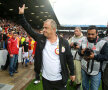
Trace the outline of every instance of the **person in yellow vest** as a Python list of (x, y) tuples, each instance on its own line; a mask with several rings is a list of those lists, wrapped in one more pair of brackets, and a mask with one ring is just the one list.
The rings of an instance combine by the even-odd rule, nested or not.
[(25, 37), (23, 35), (21, 38), (21, 45), (23, 45), (24, 40), (25, 42)]

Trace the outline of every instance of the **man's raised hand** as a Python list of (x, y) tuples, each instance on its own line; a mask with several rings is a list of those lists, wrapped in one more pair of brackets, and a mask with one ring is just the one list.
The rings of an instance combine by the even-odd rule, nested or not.
[(19, 7), (19, 14), (24, 14), (25, 4), (23, 4), (23, 7)]

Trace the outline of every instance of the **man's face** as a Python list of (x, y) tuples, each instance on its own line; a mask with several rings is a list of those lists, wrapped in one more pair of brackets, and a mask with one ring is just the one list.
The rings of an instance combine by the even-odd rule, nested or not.
[(29, 40), (32, 41), (32, 37), (30, 37)]
[(81, 31), (79, 29), (75, 29), (74, 32), (75, 37), (76, 36), (80, 36), (81, 35)]
[(48, 39), (54, 32), (54, 30), (53, 30), (49, 21), (48, 21), (44, 23), (43, 27), (43, 31), (44, 37), (45, 35)]
[(28, 36), (27, 38), (26, 36), (26, 42), (30, 41), (29, 40)]
[(17, 36), (17, 34), (13, 34), (13, 38), (16, 38)]
[(88, 30), (87, 33), (87, 38), (90, 40), (94, 40), (97, 36), (99, 34), (97, 34), (95, 29), (91, 29), (93, 30)]

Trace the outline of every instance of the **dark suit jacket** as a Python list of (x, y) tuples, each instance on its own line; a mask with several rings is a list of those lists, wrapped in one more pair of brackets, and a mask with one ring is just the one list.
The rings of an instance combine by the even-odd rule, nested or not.
[[(64, 84), (66, 84), (69, 76), (69, 73), (71, 74), (70, 75), (74, 75), (74, 70), (73, 57), (71, 53), (69, 45), (67, 40), (66, 40), (61, 37), (59, 37), (59, 54), (61, 66), (61, 72), (63, 83)], [(42, 63), (43, 65), (42, 60), (43, 62), (42, 57), (42, 52), (45, 46), (46, 42), (46, 38), (45, 36), (35, 32), (30, 25), (29, 25), (24, 17), (24, 15), (19, 15), (19, 19), (20, 23), (29, 35), (34, 38), (37, 42), (37, 45), (35, 55), (35, 63), (34, 61), (35, 69), (34, 67), (35, 72), (40, 73), (41, 67), (42, 69)], [(65, 52), (62, 52), (62, 47), (65, 47)], [(69, 69), (70, 72), (68, 72)]]

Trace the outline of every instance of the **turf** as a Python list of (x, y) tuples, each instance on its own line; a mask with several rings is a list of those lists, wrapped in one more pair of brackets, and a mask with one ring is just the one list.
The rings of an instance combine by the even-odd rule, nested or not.
[[(43, 90), (42, 85), (42, 80), (39, 84), (35, 85), (33, 82), (35, 81), (33, 79), (33, 81), (29, 83), (29, 84), (26, 88), (25, 90)], [(67, 88), (67, 90), (75, 90), (75, 83), (73, 87), (69, 86), (69, 82), (71, 81), (68, 81)], [(101, 83), (99, 90), (102, 90), (102, 85)], [(82, 88), (82, 90), (83, 90), (83, 89)]]

